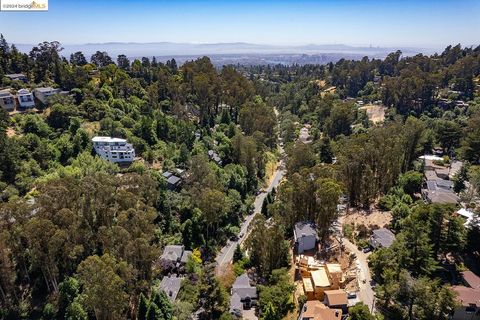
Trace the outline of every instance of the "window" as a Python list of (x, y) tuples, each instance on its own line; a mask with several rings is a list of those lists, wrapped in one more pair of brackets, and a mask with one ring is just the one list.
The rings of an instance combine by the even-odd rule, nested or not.
[(469, 313), (474, 313), (476, 310), (476, 304), (469, 304), (468, 308), (467, 306), (466, 308), (466, 312)]

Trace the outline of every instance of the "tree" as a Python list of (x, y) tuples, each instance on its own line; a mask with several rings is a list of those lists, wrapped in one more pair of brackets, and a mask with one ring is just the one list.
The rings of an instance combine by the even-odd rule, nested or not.
[(109, 53), (105, 52), (98, 51), (92, 55), (91, 58), (91, 63), (95, 64), (98, 67), (105, 67), (111, 64), (114, 64), (113, 60), (111, 58), (108, 54)]
[(128, 296), (124, 289), (126, 282), (120, 275), (130, 277), (128, 268), (124, 262), (118, 263), (113, 257), (108, 254), (101, 256), (95, 255), (89, 257), (80, 263), (77, 270), (78, 277), (83, 286), (83, 290), (85, 294), (85, 306), (94, 312), (97, 319), (102, 320), (117, 319), (123, 315), (127, 302)]
[(117, 60), (117, 64), (120, 69), (127, 70), (130, 68), (130, 62), (128, 58), (123, 54), (119, 55), (118, 54)]
[(214, 264), (209, 264), (205, 266), (201, 276), (199, 285), (201, 301), (201, 305), (204, 309), (206, 315), (208, 319), (218, 319), (221, 315), (226, 309), (228, 305), (228, 299), (227, 294), (225, 290), (220, 284), (215, 274), (215, 268)]
[(233, 261), (234, 263), (242, 260), (244, 257), (243, 253), (239, 244), (238, 243), (235, 249), (233, 257)]
[(79, 52), (72, 53), (70, 56), (70, 63), (77, 66), (83, 66), (87, 64), (88, 63), (84, 55), (81, 51), (77, 51)]
[(349, 308), (349, 315), (348, 320), (376, 320), (375, 316), (370, 313), (369, 307), (362, 302), (358, 302), (355, 306)]
[(415, 193), (419, 192), (423, 182), (423, 177), (421, 173), (419, 172), (413, 171), (409, 171), (402, 174), (400, 175), (398, 184), (402, 187), (405, 193), (413, 197)]
[(149, 302), (145, 296), (141, 293), (139, 298), (137, 316), (137, 320), (147, 320), (147, 314), (149, 307)]
[(290, 277), (286, 269), (277, 269), (272, 271), (267, 284), (258, 286), (259, 294), (259, 302), (260, 314), (262, 315), (266, 314), (274, 319), (282, 319), (289, 311), (293, 310), (294, 306), (291, 297), (295, 287), (291, 284)]

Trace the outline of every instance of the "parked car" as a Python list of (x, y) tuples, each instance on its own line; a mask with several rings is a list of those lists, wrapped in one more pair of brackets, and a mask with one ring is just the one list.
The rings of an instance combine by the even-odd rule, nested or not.
[(355, 292), (348, 292), (347, 294), (347, 298), (349, 299), (353, 299), (357, 298), (357, 293)]
[(234, 235), (230, 237), (230, 240), (233, 241), (238, 241), (239, 239), (240, 238), (236, 235)]
[(368, 247), (363, 248), (363, 252), (366, 253), (370, 252), (372, 249), (369, 245)]

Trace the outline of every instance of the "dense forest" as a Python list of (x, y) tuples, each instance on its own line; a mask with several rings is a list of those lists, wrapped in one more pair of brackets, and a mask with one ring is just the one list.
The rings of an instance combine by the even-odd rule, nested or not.
[[(463, 159), (462, 173), (455, 177), (456, 190), (466, 204), (474, 209), (480, 190), (480, 98), (479, 93), (480, 48), (447, 47), (440, 55), (403, 57), (401, 52), (393, 52), (384, 59), (343, 60), (325, 65), (226, 66), (217, 70), (206, 56), (179, 66), (173, 58), (164, 64), (146, 57), (131, 61), (123, 54), (114, 59), (105, 52), (95, 52), (88, 61), (81, 51), (64, 58), (59, 42), (44, 42), (23, 54), (0, 36), (0, 85), (14, 90), (50, 86), (70, 93), (53, 96), (46, 105), (37, 104), (37, 112), (14, 113), (0, 112), (0, 319), (187, 319), (198, 310), (201, 319), (230, 319), (227, 291), (233, 280), (215, 277), (214, 256), (227, 239), (238, 234), (240, 225), (251, 210), (255, 194), (266, 185), (271, 169), (280, 157), (277, 134), (285, 147), (287, 175), (283, 183), (267, 197), (261, 213), (255, 217), (245, 246), (234, 251), (234, 276), (253, 268), (258, 276), (260, 318), (281, 319), (294, 309), (293, 288), (286, 268), (290, 267), (290, 240), (294, 223), (301, 220), (316, 221), (321, 239), (329, 237), (331, 224), (338, 218), (337, 205), (343, 196), (350, 206), (368, 210), (374, 204), (393, 211), (397, 240), (392, 248), (376, 252), (371, 259), (372, 271), (378, 280), (378, 294), (386, 312), (400, 319), (445, 319), (454, 303), (453, 294), (438, 280), (439, 257), (451, 253), (468, 255), (479, 249), (480, 230), (462, 226), (451, 207), (425, 204), (418, 196), (422, 180), (418, 156), (440, 148), (446, 160)], [(193, 252), (184, 269), (186, 276), (176, 302), (171, 303), (164, 294), (157, 293), (159, 281), (170, 267), (158, 262), (164, 246), (180, 243)], [(134, 147), (139, 159), (129, 166), (119, 166), (103, 160), (94, 153), (91, 138), (96, 135), (126, 138)], [(181, 189), (170, 191), (161, 172), (178, 168), (189, 172)], [(381, 122), (371, 121), (361, 104), (384, 105), (385, 115)], [(297, 142), (300, 127), (310, 127), (311, 143)], [(18, 72), (27, 76), (27, 83), (4, 76)], [(215, 151), (222, 163), (211, 160), (207, 151)]]

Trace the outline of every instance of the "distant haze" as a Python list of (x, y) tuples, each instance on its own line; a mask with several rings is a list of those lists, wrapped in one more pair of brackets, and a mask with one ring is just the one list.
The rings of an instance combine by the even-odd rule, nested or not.
[[(280, 63), (285, 64), (326, 63), (344, 58), (349, 59), (360, 59), (365, 56), (372, 58), (384, 58), (388, 53), (400, 50), (406, 55), (412, 55), (420, 53), (429, 54), (433, 53), (432, 49), (421, 48), (383, 47), (357, 47), (340, 44), (324, 45), (317, 45), (313, 44), (293, 46), (281, 45), (266, 45), (247, 43), (212, 43), (198, 44), (165, 42), (143, 43), (132, 43), (111, 42), (107, 43), (91, 43), (80, 45), (64, 45), (61, 54), (68, 58), (72, 52), (82, 51), (87, 58), (97, 51), (105, 51), (115, 60), (118, 55), (124, 54), (131, 59), (145, 57), (156, 57), (160, 62), (174, 57), (180, 62), (205, 55), (210, 56), (215, 65), (230, 64), (273, 64)], [(32, 48), (33, 44), (17, 44), (18, 50), (28, 53)]]

